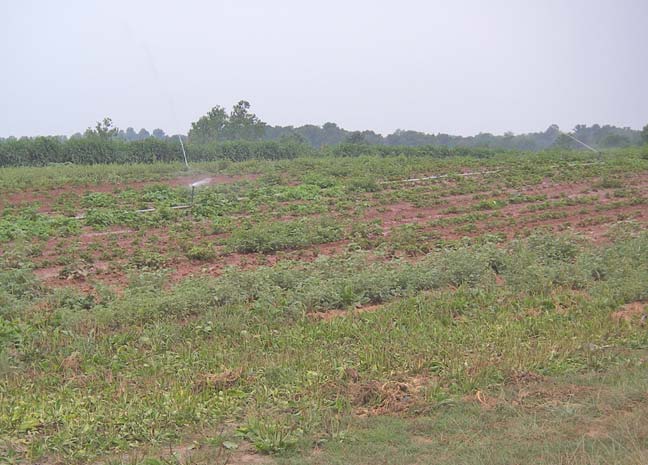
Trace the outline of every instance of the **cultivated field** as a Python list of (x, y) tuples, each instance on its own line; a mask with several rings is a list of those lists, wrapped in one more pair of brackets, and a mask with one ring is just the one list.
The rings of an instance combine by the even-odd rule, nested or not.
[(298, 463), (539, 464), (648, 464), (648, 320), (648, 232), (648, 152), (630, 148), (595, 158), (579, 152), (493, 155), (485, 158), (359, 157), (193, 164), (189, 172), (174, 164), (69, 166), (0, 169), (0, 463), (205, 464)]

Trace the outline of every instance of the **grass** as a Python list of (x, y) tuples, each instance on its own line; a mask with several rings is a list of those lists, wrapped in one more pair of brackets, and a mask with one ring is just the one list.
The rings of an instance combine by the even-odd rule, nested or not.
[[(155, 283), (145, 283), (115, 300), (83, 309), (49, 296), (49, 311), (5, 316), (4, 345), (11, 367), (5, 375), (2, 392), (13, 401), (1, 405), (0, 424), (12, 442), (28, 433), (27, 457), (37, 458), (47, 450), (78, 461), (133, 443), (164, 442), (180, 438), (183, 428), (217, 424), (225, 415), (279, 417), (292, 428), (315, 433), (327, 418), (360, 408), (385, 409), (390, 395), (378, 390), (368, 400), (354, 396), (354, 390), (376, 382), (407, 382), (417, 375), (427, 379), (418, 401), (435, 403), (500, 385), (512, 374), (523, 369), (549, 376), (597, 368), (624, 361), (623, 356), (596, 347), (639, 347), (648, 343), (646, 332), (637, 326), (612, 324), (609, 313), (622, 303), (646, 297), (646, 256), (633, 254), (646, 249), (644, 236), (601, 251), (586, 252), (570, 241), (548, 247), (542, 238), (513, 247), (511, 261), (498, 265), (511, 287), (494, 287), (487, 264), (494, 259), (478, 249), (452, 252), (409, 270), (413, 277), (428, 283), (431, 277), (441, 276), (435, 294), (415, 296), (400, 301), (386, 283), (406, 278), (408, 268), (396, 268), (388, 279), (372, 269), (363, 276), (352, 272), (345, 282), (334, 267), (326, 270), (319, 264), (298, 277), (280, 269), (230, 275), (214, 282), (187, 283), (168, 292), (156, 292)], [(341, 308), (353, 304), (359, 290), (375, 293), (372, 301), (397, 298), (396, 302), (376, 313), (318, 323), (303, 315), (299, 302), (320, 304), (336, 287), (341, 295), (323, 308)], [(208, 380), (228, 370), (242, 370), (230, 384), (210, 389)], [(357, 370), (360, 386), (348, 383), (346, 369)], [(586, 288), (590, 298), (574, 296), (570, 288)], [(594, 281), (587, 267), (595, 266), (604, 281)], [(462, 286), (456, 291), (442, 290), (447, 283)], [(573, 276), (574, 264), (584, 267), (580, 276)], [(599, 255), (607, 260), (590, 264)], [(307, 288), (298, 284), (316, 280)], [(624, 281), (623, 288), (609, 286)]]
[[(161, 185), (82, 193), (52, 204), (54, 215), (27, 206), (5, 207), (0, 220), (0, 416), (0, 463), (235, 463), (253, 459), (270, 463), (583, 463), (645, 463), (647, 434), (640, 418), (647, 413), (645, 364), (648, 336), (642, 320), (648, 298), (648, 238), (640, 221), (616, 223), (614, 208), (605, 217), (592, 208), (593, 199), (560, 201), (520, 189), (543, 181), (604, 180), (596, 188), (618, 190), (647, 168), (647, 162), (630, 151), (610, 157), (606, 165), (571, 166), (581, 155), (497, 156), (487, 160), (382, 158), (227, 163), (229, 173), (258, 173), (258, 180), (211, 186), (198, 192), (193, 210), (169, 212), (168, 206), (186, 201), (187, 191)], [(560, 218), (562, 206), (587, 206), (581, 226), (607, 227), (609, 240), (601, 245), (573, 232), (525, 231), (517, 238), (485, 230), (486, 222), (510, 227), (510, 207), (539, 205), (524, 221)], [(72, 174), (91, 181), (111, 172), (125, 179), (161, 180), (172, 175), (172, 167), (154, 167), (150, 174), (135, 166), (7, 170), (0, 184), (29, 189), (29, 176), (48, 180), (48, 188), (69, 183)], [(442, 169), (455, 171), (509, 167), (498, 177), (464, 178), (418, 185), (381, 185), (399, 175), (418, 176)], [(61, 267), (55, 286), (36, 275), (52, 264)], [(643, 188), (639, 183), (619, 207), (639, 205)], [(153, 205), (158, 214), (142, 217), (127, 213)], [(191, 265), (186, 279), (171, 278), (175, 267)], [(332, 253), (320, 254), (316, 245), (342, 242)], [(447, 201), (465, 195), (469, 202), (454, 210)], [(68, 215), (79, 210), (87, 212), (83, 225)], [(629, 303), (637, 312), (611, 317)], [(118, 287), (102, 280), (103, 274), (121, 279)], [(408, 206), (391, 214), (389, 206), (401, 202)], [(444, 229), (471, 237), (448, 238)], [(104, 261), (115, 271), (96, 272)], [(220, 167), (206, 164), (205, 172)]]
[(475, 399), (447, 403), (426, 414), (415, 417), (373, 417), (353, 421), (345, 440), (328, 442), (307, 457), (293, 457), (280, 462), (288, 464), (373, 464), (378, 463), (401, 464), (480, 464), (499, 465), (523, 463), (584, 465), (621, 463), (642, 464), (648, 460), (647, 431), (643, 419), (648, 412), (648, 403), (644, 395), (647, 379), (644, 366), (637, 357), (634, 365), (616, 368), (604, 373), (594, 372), (556, 377), (551, 381), (542, 380), (520, 385), (511, 385), (502, 390), (480, 396), (487, 404), (481, 404)]

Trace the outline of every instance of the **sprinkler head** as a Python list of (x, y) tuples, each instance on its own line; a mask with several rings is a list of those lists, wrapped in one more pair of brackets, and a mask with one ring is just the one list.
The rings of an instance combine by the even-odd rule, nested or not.
[(209, 184), (211, 180), (211, 178), (206, 178), (195, 182), (190, 185), (191, 187), (191, 204), (193, 205), (195, 191), (196, 187), (199, 187), (203, 185)]

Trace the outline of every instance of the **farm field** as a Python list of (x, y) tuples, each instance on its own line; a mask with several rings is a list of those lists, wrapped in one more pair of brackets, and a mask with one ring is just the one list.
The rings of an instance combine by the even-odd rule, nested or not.
[(186, 172), (177, 164), (26, 167), (0, 169), (0, 463), (202, 464), (301, 463), (560, 464), (648, 463), (648, 339), (648, 153), (638, 148), (608, 152), (600, 159), (575, 151), (432, 159), (423, 157), (298, 158), (294, 160), (196, 163)]

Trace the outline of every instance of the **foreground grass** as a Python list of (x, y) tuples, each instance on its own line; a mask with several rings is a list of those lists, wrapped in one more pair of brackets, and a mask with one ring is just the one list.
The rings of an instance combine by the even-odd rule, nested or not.
[[(67, 291), (51, 293), (40, 289), (21, 260), (5, 262), (2, 275), (2, 380), (0, 384), (0, 426), (3, 454), (28, 463), (42, 460), (86, 463), (102, 455), (145, 445), (181, 444), (207, 430), (215, 436), (226, 420), (235, 436), (262, 452), (284, 454), (320, 443), (331, 444), (330, 454), (342, 447), (354, 415), (422, 414), (477, 392), (497, 392), (522, 373), (551, 377), (605, 370), (629, 364), (628, 351), (648, 346), (648, 334), (636, 314), (631, 322), (617, 321), (609, 316), (622, 305), (648, 297), (648, 235), (623, 233), (609, 246), (595, 247), (575, 237), (539, 236), (498, 249), (488, 244), (434, 253), (416, 266), (398, 262), (362, 271), (362, 257), (344, 257), (307, 266), (267, 268), (246, 272), (233, 272), (214, 280), (189, 281), (165, 292), (163, 275), (148, 272), (137, 276), (130, 289), (120, 297), (108, 295), (92, 298)], [(325, 321), (314, 320), (308, 313), (385, 302), (381, 310)], [(382, 423), (369, 424), (379, 435)]]
[(432, 409), (431, 413), (415, 417), (373, 417), (353, 422), (344, 440), (327, 443), (308, 455), (291, 457), (280, 462), (293, 465), (302, 464), (466, 464), (510, 465), (514, 464), (573, 465), (598, 464), (643, 464), (648, 462), (648, 428), (644, 420), (648, 414), (648, 375), (646, 371), (645, 352), (632, 354), (629, 364), (602, 372), (590, 372), (522, 383), (511, 383), (498, 390), (481, 395), (482, 402), (465, 400), (445, 403)]
[[(140, 192), (89, 193), (54, 206), (60, 214), (51, 216), (26, 207), (7, 206), (0, 224), (0, 241), (7, 245), (0, 255), (0, 463), (111, 463), (115, 464), (288, 462), (292, 463), (645, 463), (645, 430), (638, 420), (646, 411), (645, 351), (648, 344), (644, 313), (648, 294), (648, 236), (639, 225), (626, 220), (610, 230), (611, 243), (599, 246), (575, 235), (539, 234), (505, 243), (502, 237), (487, 234), (475, 240), (438, 241), (410, 224), (394, 230), (387, 244), (380, 230), (356, 221), (367, 193), (386, 205), (400, 201), (434, 206), (447, 195), (473, 195), (476, 204), (451, 221), (471, 221), (502, 206), (501, 193), (509, 187), (596, 178), (603, 188), (622, 189), (626, 174), (645, 171), (647, 161), (636, 152), (610, 154), (605, 164), (588, 164), (582, 154), (520, 156), (498, 155), (486, 160), (459, 158), (436, 160), (400, 157), (327, 160), (304, 158), (293, 161), (204, 164), (195, 172), (260, 173), (258, 181), (211, 187), (197, 194), (193, 215), (213, 222), (213, 232), (229, 234), (222, 242), (227, 251), (266, 253), (345, 239), (354, 243), (336, 257), (320, 256), (312, 262), (283, 260), (271, 268), (227, 269), (217, 278), (188, 279), (172, 285), (165, 270), (168, 251), (137, 245), (128, 260), (129, 285), (118, 292), (98, 283), (89, 291), (45, 288), (32, 273), (39, 253), (33, 239), (79, 234), (79, 226), (65, 214), (87, 208), (86, 224), (97, 228), (141, 224), (142, 218), (122, 212), (153, 202), (160, 214), (146, 216), (152, 227), (163, 223), (177, 226), (191, 260), (219, 260), (210, 244), (193, 243), (194, 223), (167, 207), (187, 200), (188, 191), (155, 185)], [(162, 179), (177, 176), (174, 165), (25, 168), (7, 170), (0, 181), (0, 191), (81, 183)], [(460, 178), (446, 186), (383, 188), (381, 182), (424, 173), (451, 173), (505, 167), (496, 177)], [(639, 206), (637, 192), (626, 188), (613, 194)], [(244, 215), (244, 224), (233, 226), (234, 215)], [(345, 212), (343, 224), (329, 213)], [(74, 253), (61, 242), (60, 255)], [(538, 211), (557, 207), (546, 201)], [(410, 253), (398, 259), (397, 249)]]
[(648, 462), (648, 427), (644, 421), (648, 412), (646, 350), (624, 352), (625, 362), (602, 371), (587, 371), (551, 377), (518, 376), (499, 387), (478, 394), (429, 405), (422, 411), (386, 416), (355, 417), (332, 438), (322, 439), (307, 447), (281, 456), (263, 457), (251, 455), (239, 435), (217, 432), (178, 447), (141, 449), (126, 458), (113, 458), (107, 462), (114, 465), (133, 464), (158, 465), (248, 463), (274, 463), (282, 465), (325, 465), (422, 464), (509, 465), (530, 463), (544, 465), (563, 464), (567, 465), (616, 464), (640, 465)]

